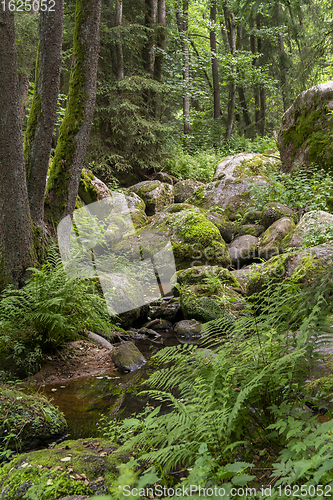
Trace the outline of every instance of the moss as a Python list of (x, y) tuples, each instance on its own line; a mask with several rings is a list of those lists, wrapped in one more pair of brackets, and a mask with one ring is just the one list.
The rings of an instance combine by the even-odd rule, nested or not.
[(51, 165), (49, 177), (46, 190), (46, 197), (52, 190), (56, 195), (56, 200), (52, 198), (52, 203), (47, 203), (49, 210), (48, 216), (57, 221), (66, 207), (68, 190), (68, 181), (71, 175), (70, 169), (74, 161), (76, 150), (76, 136), (84, 122), (85, 116), (85, 106), (88, 97), (84, 91), (85, 79), (84, 60), (85, 62), (84, 48), (80, 40), (82, 26), (86, 18), (86, 14), (83, 7), (85, 3), (84, 0), (78, 0), (76, 3), (74, 36), (73, 41), (73, 59), (75, 62), (71, 73), (67, 106), (66, 104), (65, 115), (60, 127), (59, 135), (53, 160)]
[(203, 199), (204, 195), (205, 186), (203, 185), (204, 186), (200, 186), (194, 193), (188, 201), (189, 201), (189, 203), (197, 206), (200, 205)]
[(244, 215), (248, 210), (251, 198), (251, 194), (250, 191), (245, 191), (239, 195), (233, 196), (229, 202), (225, 210), (226, 216), (232, 221), (239, 219), (243, 219)]
[(93, 173), (86, 169), (82, 169), (78, 192), (80, 197), (84, 202), (84, 203), (89, 204), (98, 201), (98, 192), (97, 188), (93, 185), (91, 181), (95, 179)]
[(19, 391), (10, 388), (0, 387), (0, 428), (1, 436), (9, 435), (4, 446), (10, 449), (22, 449), (34, 447), (48, 442), (63, 434), (67, 428), (67, 424), (62, 414), (43, 397), (37, 394), (31, 395), (26, 395)]
[(213, 273), (220, 281), (223, 284), (239, 288), (241, 286), (237, 280), (228, 269), (216, 266), (199, 266), (193, 268), (177, 271), (176, 275), (178, 283), (184, 285), (191, 285), (201, 283), (208, 277)]
[(300, 104), (293, 114), (294, 122), (288, 129), (283, 130), (282, 135), (282, 139), (283, 147), (293, 143), (293, 148), (291, 157), (293, 161), (299, 148), (304, 148), (309, 147), (308, 155), (309, 161), (318, 163), (322, 166), (331, 166), (333, 163), (333, 149), (332, 145), (333, 137), (333, 121), (328, 119), (328, 110), (327, 106), (322, 104), (319, 99), (314, 96), (312, 106), (306, 108), (301, 111), (300, 108), (303, 104)]
[(277, 161), (269, 161), (267, 157), (258, 153), (254, 158), (250, 159), (244, 159), (241, 164), (235, 167), (234, 172), (234, 176), (238, 177), (242, 179), (259, 175), (263, 176), (270, 171), (276, 168)]
[(41, 112), (41, 96), (36, 92), (35, 92), (31, 108), (29, 115), (26, 132), (24, 138), (24, 153), (26, 169), (26, 173), (27, 181), (29, 182), (31, 174), (33, 164), (32, 153), (32, 148), (36, 131), (38, 124), (39, 117)]
[[(98, 495), (110, 493), (112, 484), (117, 476), (118, 457), (111, 453), (110, 443), (104, 439), (93, 440), (89, 439), (83, 444), (82, 440), (64, 442), (49, 449), (36, 451), (20, 455), (9, 463), (4, 465), (0, 469), (0, 482), (1, 498), (9, 500), (20, 500), (24, 497), (28, 500), (50, 500), (75, 495)], [(61, 459), (70, 457), (69, 461), (62, 462)], [(87, 479), (79, 478), (82, 473)], [(106, 454), (101, 457), (101, 453)]]
[(222, 238), (217, 228), (214, 224), (210, 223), (206, 217), (201, 214), (192, 213), (184, 219), (184, 226), (179, 232), (179, 236), (183, 238), (186, 243), (191, 243), (198, 242), (204, 245), (209, 244), (213, 240), (217, 241), (222, 242)]
[(238, 231), (237, 232), (237, 236), (246, 235), (246, 234), (251, 235), (257, 237), (261, 235), (265, 230), (264, 226), (256, 224), (251, 224), (247, 225), (244, 225), (240, 226)]

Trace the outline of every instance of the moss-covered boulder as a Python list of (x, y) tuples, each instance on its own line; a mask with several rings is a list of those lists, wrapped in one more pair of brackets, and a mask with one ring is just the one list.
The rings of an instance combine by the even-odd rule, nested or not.
[(111, 195), (109, 188), (89, 170), (83, 168), (81, 175), (78, 194), (85, 204), (87, 205), (100, 200), (110, 197)]
[[(119, 474), (117, 468), (119, 457), (114, 453), (109, 440), (101, 438), (74, 441), (70, 440), (61, 443), (50, 448), (21, 454), (8, 463), (4, 464), (0, 468), (0, 497), (4, 500), (20, 500), (24, 499), (31, 500), (53, 500), (75, 495), (84, 496), (110, 494), (112, 486)], [(125, 457), (126, 462), (129, 457)]]
[(190, 319), (188, 320), (183, 320), (175, 324), (174, 328), (174, 332), (180, 342), (192, 342), (200, 338), (201, 334), (201, 323), (194, 319)]
[(28, 395), (18, 390), (3, 386), (0, 389), (0, 431), (1, 437), (0, 450), (10, 449), (19, 451), (45, 445), (64, 435), (67, 428), (67, 424), (63, 415), (59, 410), (49, 403), (46, 398), (38, 394)]
[(174, 184), (174, 180), (175, 178), (171, 175), (165, 172), (161, 171), (156, 174), (155, 179), (160, 181), (161, 182), (166, 183), (172, 185)]
[(288, 245), (292, 233), (295, 229), (295, 224), (290, 217), (283, 217), (275, 222), (266, 230), (262, 236), (259, 246), (259, 254), (260, 258), (267, 260), (276, 255), (278, 255), (283, 252)]
[(283, 115), (282, 124), (278, 136), (278, 140), (282, 164), (282, 170), (285, 172), (291, 172), (295, 167), (306, 166), (313, 162), (319, 164), (322, 168), (329, 169), (333, 164), (333, 122), (331, 119), (331, 112), (333, 109), (333, 81), (328, 82), (312, 87), (299, 94), (293, 103)]
[(310, 246), (324, 243), (333, 240), (333, 215), (327, 212), (318, 210), (314, 210), (306, 213), (296, 227), (294, 232), (289, 242), (288, 243), (290, 247)]
[(182, 180), (184, 181), (180, 181), (174, 185), (174, 202), (177, 203), (182, 203), (186, 202), (199, 187), (203, 185), (201, 182), (190, 180)]
[(228, 269), (217, 266), (199, 266), (183, 270), (177, 271), (174, 281), (182, 286), (186, 286), (198, 284), (203, 284), (212, 279), (217, 280), (221, 285), (224, 284), (234, 287), (239, 288), (239, 283), (232, 273)]
[(260, 224), (266, 229), (272, 224), (278, 220), (284, 217), (294, 217), (294, 211), (289, 207), (283, 204), (276, 202), (271, 202), (266, 204), (262, 210), (260, 218)]
[(261, 211), (249, 211), (245, 213), (243, 219), (242, 218), (241, 223), (242, 225), (255, 224), (259, 224), (260, 219), (261, 215)]
[(237, 232), (237, 236), (247, 235), (251, 235), (257, 237), (259, 237), (265, 230), (264, 226), (263, 226), (259, 224), (245, 224), (247, 225), (243, 225), (239, 226), (239, 228)]
[(204, 214), (191, 209), (179, 212), (170, 214), (166, 212), (159, 214), (152, 219), (148, 230), (153, 231), (157, 234), (165, 234), (170, 238), (174, 255), (177, 270), (205, 264), (226, 267), (231, 263), (228, 251), (225, 243), (221, 236), (220, 232), (214, 224), (210, 222)]
[(223, 283), (213, 282), (204, 285), (200, 284), (182, 287), (180, 293), (180, 302), (185, 319), (195, 319), (202, 322), (207, 322), (219, 318), (224, 318), (228, 320), (233, 320), (244, 310), (246, 305), (243, 296), (233, 288)]
[(226, 215), (216, 212), (212, 211), (208, 211), (206, 214), (207, 219), (215, 225), (218, 229), (223, 239), (226, 243), (230, 243), (238, 232), (239, 228), (239, 223), (234, 221), (230, 221)]
[(167, 205), (173, 203), (174, 199), (173, 190), (173, 186), (156, 180), (157, 181), (144, 181), (137, 184), (131, 187), (130, 191), (135, 193), (144, 200), (146, 207), (146, 214), (150, 216), (160, 211)]
[(251, 277), (247, 284), (246, 294), (249, 295), (262, 291), (268, 283), (280, 282), (285, 279), (292, 280), (305, 286), (314, 282), (318, 276), (323, 276), (333, 264), (333, 246), (328, 244), (324, 244), (318, 246), (299, 251), (299, 250), (292, 251), (276, 256), (272, 258), (261, 266), (254, 266), (252, 270)]
[(197, 212), (201, 212), (201, 210), (193, 205), (186, 203), (177, 203), (170, 205), (163, 210), (163, 212), (169, 213), (173, 213), (180, 212), (184, 210), (191, 210)]
[(252, 262), (258, 255), (258, 247), (259, 239), (256, 237), (249, 234), (237, 237), (228, 247), (229, 252), (231, 260), (233, 267), (240, 269), (239, 268)]
[(125, 372), (132, 372), (137, 370), (143, 366), (146, 362), (144, 357), (134, 343), (130, 342), (122, 342), (119, 346), (115, 347), (115, 348), (112, 352), (112, 359), (115, 365), (120, 371)]
[(237, 155), (229, 156), (224, 159), (217, 165), (213, 180), (219, 180), (227, 178), (237, 179), (243, 179), (260, 175), (260, 176), (264, 176), (273, 169), (280, 165), (281, 163), (278, 156), (278, 152), (268, 155), (249, 153), (245, 152), (243, 153), (238, 153)]

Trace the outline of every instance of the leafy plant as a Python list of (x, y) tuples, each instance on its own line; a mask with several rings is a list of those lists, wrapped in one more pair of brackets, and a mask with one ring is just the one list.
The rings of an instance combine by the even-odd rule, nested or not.
[(15, 360), (20, 364), (35, 365), (41, 358), (43, 352), (60, 347), (67, 341), (75, 339), (79, 333), (84, 333), (85, 329), (94, 329), (110, 331), (111, 325), (105, 302), (97, 293), (93, 280), (76, 279), (68, 277), (64, 270), (60, 258), (53, 247), (50, 251), (47, 261), (40, 270), (31, 268), (32, 276), (23, 288), (18, 290), (8, 286), (1, 295), (0, 322), (0, 342), (4, 347), (6, 352), (10, 351)]
[(322, 210), (332, 212), (333, 208), (332, 198), (333, 194), (333, 181), (331, 175), (315, 165), (312, 165), (306, 169), (295, 170), (290, 174), (284, 174), (277, 169), (273, 170), (267, 174), (267, 183), (258, 183), (251, 186), (252, 196), (255, 200), (254, 209), (260, 211), (267, 202), (279, 202), (298, 209), (315, 210)]

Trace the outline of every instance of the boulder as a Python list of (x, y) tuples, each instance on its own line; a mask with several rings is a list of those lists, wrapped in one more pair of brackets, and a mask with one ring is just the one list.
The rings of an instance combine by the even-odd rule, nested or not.
[(116, 453), (109, 439), (99, 437), (98, 439), (74, 440), (67, 440), (58, 444), (54, 444), (48, 449), (41, 449), (16, 455), (9, 463), (3, 463), (0, 472), (0, 496), (2, 500), (43, 499), (81, 500), (91, 498), (93, 494), (102, 498), (103, 495), (111, 495), (112, 488), (119, 475), (117, 464), (130, 458)]
[(163, 183), (157, 180), (155, 181), (144, 181), (134, 185), (130, 188), (130, 193), (134, 192), (145, 202), (146, 208), (146, 214), (149, 216), (153, 215), (157, 212), (161, 211), (165, 206), (170, 204), (174, 202), (173, 187), (169, 184)]
[(259, 224), (248, 224), (244, 225), (241, 225), (238, 230), (237, 232), (237, 236), (250, 235), (257, 237), (259, 237), (265, 230), (264, 226), (263, 226)]
[(236, 238), (228, 247), (229, 252), (231, 260), (233, 266), (239, 269), (241, 267), (253, 261), (258, 255), (258, 246), (259, 240), (257, 237), (250, 235), (244, 235)]
[(134, 343), (130, 342), (122, 342), (119, 346), (115, 347), (115, 348), (112, 352), (112, 360), (116, 367), (122, 372), (132, 372), (137, 370), (143, 366), (146, 362), (144, 357)]
[(242, 225), (254, 224), (258, 224), (260, 220), (261, 214), (263, 212), (259, 211), (248, 211), (250, 212), (246, 212), (241, 222)]
[(35, 448), (39, 446), (45, 446), (64, 435), (67, 429), (67, 423), (62, 413), (50, 403), (46, 398), (39, 394), (27, 395), (20, 391), (6, 387), (0, 387), (0, 431), (2, 439), (0, 450), (11, 449), (20, 451)]
[(267, 260), (276, 255), (280, 255), (288, 245), (290, 238), (291, 234), (295, 228), (295, 224), (290, 217), (283, 217), (275, 222), (266, 230), (262, 236), (259, 246), (259, 254), (260, 258)]
[(166, 183), (172, 185), (174, 184), (174, 177), (166, 172), (161, 171), (156, 174), (155, 179), (160, 181), (161, 182)]
[(333, 166), (333, 121), (330, 113), (333, 109), (333, 80), (325, 83), (312, 87), (299, 94), (293, 103), (284, 114), (278, 136), (278, 141), (282, 164), (282, 171), (287, 173), (291, 172), (294, 168), (301, 166), (306, 166), (313, 162), (318, 164), (325, 169)]
[(325, 243), (328, 239), (333, 240), (333, 215), (327, 212), (318, 210), (314, 210), (306, 213), (299, 222), (288, 244), (289, 247), (299, 247), (305, 244), (311, 247), (311, 240), (315, 242), (314, 245)]
[(223, 239), (226, 243), (230, 243), (238, 232), (239, 227), (239, 223), (232, 221), (230, 221), (226, 215), (215, 212), (208, 211), (206, 214), (207, 219), (215, 225), (218, 229)]
[(175, 279), (179, 285), (184, 286), (199, 284), (203, 284), (207, 282), (211, 278), (218, 279), (221, 284), (226, 284), (226, 285), (238, 288), (240, 286), (239, 283), (232, 273), (228, 269), (217, 266), (199, 266), (183, 270), (177, 271)]
[(237, 220), (243, 217), (248, 210), (253, 204), (250, 191), (250, 185), (266, 182), (265, 174), (274, 167), (276, 160), (272, 163), (270, 159), (265, 160), (264, 155), (254, 155), (247, 153), (241, 153), (233, 157), (229, 157), (218, 165), (213, 182), (200, 187), (196, 190), (188, 201), (193, 204), (202, 208), (214, 209), (215, 206), (226, 210), (226, 214), (230, 220)]
[(305, 286), (313, 281), (319, 276), (324, 274), (333, 264), (333, 245), (327, 244), (317, 246), (299, 251), (299, 250), (292, 251), (276, 256), (272, 258), (261, 266), (253, 266), (251, 279), (247, 282), (246, 294), (249, 296), (255, 293), (262, 291), (269, 282), (280, 282), (287, 278)]
[(183, 313), (185, 319), (195, 319), (202, 322), (207, 322), (219, 318), (223, 318), (229, 321), (233, 321), (245, 307), (245, 301), (241, 294), (233, 288), (219, 281), (208, 284), (200, 284), (182, 287), (180, 290), (180, 300)]
[(294, 211), (289, 207), (280, 203), (275, 202), (271, 202), (266, 204), (262, 210), (260, 217), (260, 224), (266, 229), (272, 224), (283, 217), (294, 217)]
[(81, 175), (78, 193), (81, 199), (87, 205), (100, 200), (110, 197), (111, 195), (109, 188), (89, 170), (83, 168)]
[[(156, 235), (165, 234), (171, 241), (177, 270), (205, 264), (214, 265), (219, 265), (223, 267), (230, 265), (230, 257), (225, 243), (217, 227), (211, 222), (207, 218), (204, 214), (191, 209), (187, 209), (180, 212), (170, 214), (166, 211), (156, 215), (151, 221), (148, 230), (156, 232)], [(141, 234), (139, 230), (138, 234)]]
[(174, 202), (177, 203), (182, 203), (186, 202), (199, 187), (203, 185), (201, 182), (190, 180), (183, 180), (174, 185)]
[(161, 319), (165, 319), (169, 321), (174, 321), (177, 316), (180, 312), (180, 305), (178, 300), (172, 299), (168, 301), (164, 301), (161, 303), (153, 303), (149, 305), (149, 309), (148, 316), (152, 319), (160, 318)]
[(182, 342), (189, 342), (197, 340), (201, 337), (201, 323), (194, 319), (188, 320), (183, 320), (175, 324), (174, 328), (174, 332), (179, 340)]
[(245, 178), (259, 175), (263, 175), (280, 165), (281, 161), (277, 157), (277, 153), (274, 155), (264, 155), (244, 152), (231, 156), (229, 156), (224, 159), (217, 165), (213, 180), (230, 179), (235, 180), (235, 178)]

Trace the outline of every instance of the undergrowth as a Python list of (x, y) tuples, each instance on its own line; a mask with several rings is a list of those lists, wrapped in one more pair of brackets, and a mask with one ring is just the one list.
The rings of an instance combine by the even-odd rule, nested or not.
[[(270, 493), (272, 498), (288, 498), (283, 489), (287, 483), (290, 488), (303, 486), (301, 498), (313, 498), (311, 485), (333, 485), (332, 462), (333, 464), (332, 421), (321, 424), (306, 405), (309, 396), (306, 381), (309, 365), (324, 356), (317, 350), (333, 338), (332, 310), (333, 272), (317, 280), (315, 288), (302, 289), (299, 284), (286, 281), (280, 285), (272, 284), (252, 299), (247, 312), (231, 324), (220, 319), (203, 326), (206, 345), (182, 345), (166, 348), (154, 356), (163, 364), (162, 368), (150, 376), (148, 383), (152, 389), (143, 392), (156, 399), (156, 406), (147, 408), (144, 414), (120, 422), (116, 419), (106, 425), (103, 431), (120, 445), (119, 452), (131, 452), (135, 459), (123, 467), (113, 498), (120, 498), (125, 484), (139, 485), (156, 484), (170, 488), (198, 486), (205, 488), (223, 487), (227, 496), (233, 488), (253, 487), (253, 496), (238, 494), (237, 498), (253, 498), (260, 495), (262, 485), (275, 484), (275, 490)], [(139, 489), (128, 498), (140, 498)], [(170, 407), (167, 413), (161, 411), (162, 405)], [(316, 490), (316, 498), (322, 498), (320, 490)], [(180, 484), (178, 473), (184, 476)], [(175, 492), (171, 498), (180, 496)]]
[(43, 353), (54, 350), (63, 346), (65, 342), (77, 339), (79, 334), (83, 334), (86, 330), (110, 331), (111, 326), (105, 302), (98, 294), (92, 280), (71, 278), (65, 273), (60, 257), (54, 248), (50, 248), (47, 262), (39, 269), (30, 269), (32, 276), (23, 288), (19, 289), (8, 286), (2, 293), (0, 299), (0, 343), (1, 349), (0, 362), (7, 369), (11, 369), (13, 364), (22, 367), (25, 371), (35, 370), (43, 357)]
[(255, 201), (254, 210), (261, 210), (268, 202), (278, 202), (297, 209), (314, 210), (321, 210), (329, 212), (333, 212), (333, 184), (332, 173), (321, 170), (318, 166), (313, 164), (306, 169), (295, 170), (290, 174), (285, 174), (279, 171), (278, 166), (267, 174), (267, 183), (257, 183), (251, 186), (252, 196)]

